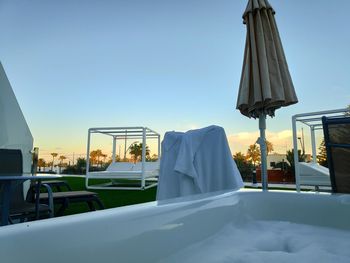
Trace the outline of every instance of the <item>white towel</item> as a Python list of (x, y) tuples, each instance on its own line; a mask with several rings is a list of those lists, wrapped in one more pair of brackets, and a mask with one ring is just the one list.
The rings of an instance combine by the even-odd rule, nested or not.
[(160, 181), (158, 187), (157, 200), (183, 196), (194, 194), (225, 190), (235, 190), (243, 187), (243, 182), (239, 172), (230, 151), (225, 133), (223, 128), (216, 126), (210, 126), (205, 128), (196, 130), (192, 130), (185, 133), (177, 133), (175, 132), (167, 133), (162, 143), (162, 156), (160, 170)]
[(162, 155), (160, 163), (160, 168), (157, 191), (157, 200), (161, 200), (183, 196), (189, 195), (195, 193), (200, 193), (199, 189), (195, 185), (191, 178), (174, 170), (175, 164), (177, 159), (179, 148), (181, 144), (184, 133), (180, 132), (167, 132), (165, 135), (161, 145), (162, 149)]

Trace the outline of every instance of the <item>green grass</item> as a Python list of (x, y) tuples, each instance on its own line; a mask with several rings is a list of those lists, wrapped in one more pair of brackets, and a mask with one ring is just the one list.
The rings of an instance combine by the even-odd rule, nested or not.
[[(98, 193), (99, 196), (106, 209), (111, 208), (124, 206), (153, 201), (156, 199), (156, 187), (154, 187), (149, 189), (141, 191), (142, 190), (89, 190)], [(85, 190), (85, 179), (76, 177), (64, 177), (63, 179), (71, 186), (74, 191)], [(87, 212), (90, 211), (86, 203), (77, 203), (73, 204), (70, 204), (68, 208), (65, 211), (65, 215), (69, 215)], [(55, 210), (59, 208), (59, 205), (56, 205)]]
[[(139, 190), (89, 190), (98, 193), (99, 196), (106, 209), (136, 204), (148, 202), (156, 200), (156, 192), (158, 188), (154, 187), (149, 189), (141, 191)], [(63, 179), (71, 186), (74, 191), (85, 190), (85, 178), (75, 177), (64, 177)], [(65, 215), (69, 215), (73, 214), (84, 213), (89, 211), (87, 204), (82, 202), (83, 203), (76, 203), (70, 204), (68, 208), (65, 211)], [(292, 189), (279, 188), (277, 187), (273, 190), (287, 190), (296, 191)], [(105, 183), (101, 180), (95, 182), (91, 181), (91, 183)], [(55, 210), (59, 209), (59, 205), (55, 205)], [(251, 188), (250, 186), (246, 186), (246, 188)], [(105, 181), (108, 182), (108, 180)]]

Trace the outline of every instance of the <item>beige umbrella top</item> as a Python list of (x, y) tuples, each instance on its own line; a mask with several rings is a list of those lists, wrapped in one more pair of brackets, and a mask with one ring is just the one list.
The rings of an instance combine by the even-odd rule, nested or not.
[(274, 116), (275, 109), (293, 104), (298, 102), (290, 74), (288, 68), (281, 41), (274, 17), (275, 12), (267, 0), (249, 0), (247, 7), (243, 15), (244, 24), (247, 26), (247, 35), (244, 56), (244, 60), (237, 103), (237, 107), (244, 116), (256, 118), (262, 115), (260, 114)]

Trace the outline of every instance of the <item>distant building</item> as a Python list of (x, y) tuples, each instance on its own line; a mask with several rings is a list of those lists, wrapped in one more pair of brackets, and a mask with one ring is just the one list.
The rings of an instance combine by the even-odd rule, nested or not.
[[(56, 165), (53, 167), (53, 171), (51, 166), (47, 167), (42, 167), (41, 166), (40, 171), (38, 167), (38, 172), (44, 173), (49, 172), (53, 172), (57, 174), (59, 174), (59, 167), (60, 166)], [(61, 169), (61, 174), (66, 168), (64, 165)]]
[[(272, 153), (267, 156), (267, 164), (268, 182), (273, 183), (295, 183), (295, 179), (294, 174), (290, 173), (292, 172), (288, 170), (283, 170), (280, 168), (275, 168), (277, 164), (282, 162), (286, 162), (288, 163), (286, 156), (286, 154)], [(261, 183), (261, 168), (257, 168), (257, 181)]]
[[(285, 161), (286, 163), (286, 154), (272, 153), (270, 153), (267, 157), (267, 169), (270, 170), (275, 169), (275, 165), (278, 163)], [(277, 169), (279, 169), (278, 167)]]

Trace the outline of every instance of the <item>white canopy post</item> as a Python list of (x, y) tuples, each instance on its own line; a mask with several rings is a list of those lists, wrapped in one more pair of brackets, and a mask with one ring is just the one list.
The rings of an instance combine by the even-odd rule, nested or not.
[(293, 145), (294, 157), (293, 155), (294, 161), (294, 166), (295, 176), (296, 188), (297, 192), (300, 192), (300, 186), (299, 167), (298, 148), (297, 137), (296, 116), (293, 116), (292, 119), (293, 140)]
[(113, 138), (113, 148), (112, 157), (112, 161), (113, 163), (116, 162), (116, 141), (117, 139), (114, 135)]
[(143, 128), (142, 139), (142, 182), (141, 187), (144, 188), (145, 186), (145, 182), (144, 178), (145, 178), (146, 155), (146, 128)]
[(160, 135), (158, 135), (158, 154), (157, 152), (158, 157), (158, 161), (160, 161), (161, 150)]
[(316, 148), (315, 130), (315, 126), (311, 125), (310, 127), (311, 135), (312, 152), (312, 159), (313, 163), (317, 163), (316, 155), (317, 157)]
[(126, 159), (127, 145), (127, 131), (125, 131), (124, 147), (124, 162)]

